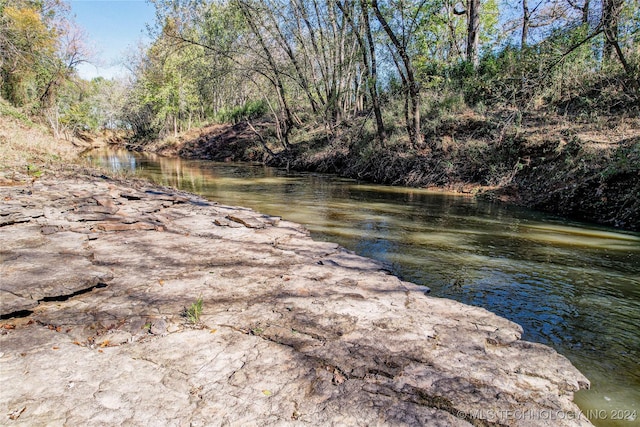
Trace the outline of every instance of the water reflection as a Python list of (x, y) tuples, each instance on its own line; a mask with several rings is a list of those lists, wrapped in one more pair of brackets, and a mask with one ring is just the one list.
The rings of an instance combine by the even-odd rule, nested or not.
[[(240, 205), (305, 224), (316, 239), (334, 241), (363, 255), (384, 261), (393, 272), (407, 280), (430, 287), (433, 294), (484, 307), (523, 326), (525, 339), (550, 344), (573, 361), (592, 382), (592, 391), (577, 393), (576, 400), (583, 409), (640, 411), (640, 333), (640, 235), (565, 221), (551, 216), (479, 202), (471, 198), (406, 188), (377, 186), (313, 174), (291, 173), (256, 165), (223, 164), (200, 161), (189, 161), (119, 152), (104, 152), (91, 154), (91, 161), (118, 171), (129, 170), (162, 184), (197, 193), (226, 204)], [(599, 425), (616, 425), (610, 418), (592, 421)]]

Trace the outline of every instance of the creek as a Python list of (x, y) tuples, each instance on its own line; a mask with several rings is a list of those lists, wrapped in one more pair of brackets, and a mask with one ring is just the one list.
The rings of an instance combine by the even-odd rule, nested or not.
[(591, 381), (591, 390), (576, 393), (574, 400), (596, 426), (639, 426), (640, 411), (640, 234), (577, 222), (533, 211), (479, 201), (471, 197), (413, 188), (373, 185), (321, 174), (292, 172), (257, 165), (188, 160), (116, 150), (93, 151), (86, 157), (91, 163), (125, 175), (134, 174), (160, 184), (195, 193), (223, 204), (242, 206), (304, 224), (315, 239), (336, 242), (360, 255), (383, 261), (392, 273), (405, 280), (430, 287), (432, 296), (447, 298), (484, 308), (521, 325), (524, 330), (523, 339), (549, 345), (571, 360)]

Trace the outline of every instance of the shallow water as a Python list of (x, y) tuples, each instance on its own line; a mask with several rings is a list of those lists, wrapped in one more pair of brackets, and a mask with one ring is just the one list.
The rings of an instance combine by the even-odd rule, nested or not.
[(469, 197), (431, 192), (420, 189), (372, 185), (318, 174), (296, 173), (255, 165), (192, 161), (119, 151), (98, 151), (87, 156), (90, 162), (118, 171), (128, 171), (165, 185), (200, 194), (220, 203), (245, 206), (306, 225), (315, 239), (337, 242), (361, 255), (387, 262), (391, 271), (404, 279), (430, 287), (433, 295), (483, 307), (524, 326), (524, 339), (550, 345), (567, 357), (591, 380), (592, 390), (577, 393), (575, 399), (594, 424), (605, 426), (640, 426), (640, 235), (571, 221), (527, 210), (480, 202)]

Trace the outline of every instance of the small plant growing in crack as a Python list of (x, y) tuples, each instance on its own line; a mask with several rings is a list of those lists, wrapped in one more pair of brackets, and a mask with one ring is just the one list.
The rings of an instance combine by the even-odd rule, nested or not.
[(190, 324), (195, 324), (199, 323), (201, 314), (203, 309), (203, 300), (200, 296), (189, 308), (184, 308), (183, 315), (187, 320)]
[(33, 177), (37, 178), (41, 177), (43, 173), (37, 166), (32, 164), (28, 164), (27, 167), (27, 173)]

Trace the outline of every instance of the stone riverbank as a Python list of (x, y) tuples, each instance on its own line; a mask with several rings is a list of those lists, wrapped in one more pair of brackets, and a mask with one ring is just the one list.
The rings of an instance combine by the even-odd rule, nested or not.
[[(81, 175), (39, 179), (26, 185), (0, 186), (0, 425), (16, 425), (368, 425), (493, 426), (590, 425), (572, 402), (573, 393), (590, 383), (568, 361), (549, 347), (520, 340), (522, 328), (485, 310), (426, 295), (425, 289), (388, 274), (379, 263), (355, 255), (331, 243), (313, 241), (302, 226), (243, 208), (225, 206), (188, 194), (131, 181)], [(200, 298), (203, 310), (197, 322), (184, 314)]]

